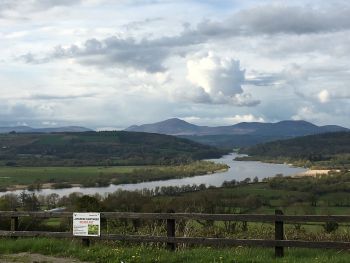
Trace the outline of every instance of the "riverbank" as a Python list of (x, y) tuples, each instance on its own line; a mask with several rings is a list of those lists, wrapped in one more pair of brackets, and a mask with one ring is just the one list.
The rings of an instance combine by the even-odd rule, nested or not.
[(111, 185), (131, 184), (154, 181), (176, 179), (187, 177), (192, 177), (200, 175), (206, 175), (228, 171), (229, 165), (207, 161), (197, 161), (189, 164), (172, 166), (134, 166), (104, 167), (0, 167), (0, 188), (5, 191), (31, 190), (31, 191), (47, 189), (57, 189), (79, 187), (83, 188), (94, 187), (107, 187)]
[[(87, 182), (83, 184), (77, 184), (70, 188), (57, 188), (57, 183), (55, 186), (46, 184), (51, 188), (40, 188), (39, 192), (33, 184), (32, 192), (41, 195), (49, 195), (54, 193), (61, 196), (68, 195), (75, 192), (79, 192), (84, 194), (91, 195), (98, 193), (102, 195), (114, 192), (120, 190), (132, 191), (145, 189), (152, 190), (164, 187), (177, 187), (197, 185), (198, 186), (203, 185), (210, 186), (221, 187), (224, 182), (229, 182), (233, 180), (240, 181), (250, 178), (252, 181), (256, 176), (260, 181), (267, 177), (272, 177), (277, 174), (292, 175), (306, 171), (306, 169), (293, 167), (283, 164), (270, 164), (258, 162), (248, 162), (234, 161), (234, 157), (241, 156), (236, 153), (231, 153), (233, 154), (225, 155), (218, 159), (214, 159), (206, 160), (205, 164), (210, 164), (210, 169), (204, 169), (199, 173), (200, 169), (176, 169), (176, 174), (168, 172), (172, 177), (168, 179), (164, 177), (157, 177), (161, 174), (159, 171), (145, 168), (138, 170), (137, 177), (133, 177), (131, 173), (133, 167), (129, 167), (129, 173), (124, 173), (119, 179), (119, 183), (114, 182), (114, 184), (96, 187), (95, 185), (88, 187), (82, 187), (88, 184), (89, 178), (96, 176), (96, 171), (108, 175), (105, 169), (115, 169), (112, 167), (101, 167), (104, 169), (98, 169), (93, 172), (86, 170), (90, 172), (83, 177), (80, 176), (79, 170), (74, 170), (80, 178), (85, 178)], [(25, 189), (24, 184), (16, 183), (18, 190), (4, 192), (0, 192), (0, 195), (11, 193), (19, 194)], [(54, 176), (54, 172), (50, 170), (40, 174), (45, 178)], [(153, 180), (145, 180), (145, 178), (156, 178)], [(65, 178), (69, 177), (69, 173), (65, 173)], [(134, 184), (129, 182), (136, 179)], [(33, 173), (33, 176), (39, 176)], [(143, 176), (147, 173), (147, 177)], [(73, 176), (70, 180), (74, 180)], [(127, 167), (124, 167), (125, 172)]]

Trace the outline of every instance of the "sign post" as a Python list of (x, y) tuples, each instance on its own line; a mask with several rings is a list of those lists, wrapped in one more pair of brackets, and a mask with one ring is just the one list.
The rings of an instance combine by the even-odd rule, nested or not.
[(82, 239), (84, 247), (85, 246), (89, 246), (90, 240), (87, 238), (92, 236), (95, 237), (100, 236), (100, 213), (73, 213), (73, 236), (78, 236), (85, 237)]

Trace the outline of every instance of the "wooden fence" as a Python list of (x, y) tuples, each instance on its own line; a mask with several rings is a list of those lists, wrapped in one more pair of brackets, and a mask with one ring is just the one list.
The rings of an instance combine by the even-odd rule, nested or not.
[[(284, 253), (284, 247), (315, 248), (346, 249), (350, 249), (350, 242), (328, 241), (322, 241), (284, 240), (284, 223), (291, 223), (316, 222), (334, 222), (339, 223), (350, 222), (350, 216), (344, 215), (331, 216), (321, 215), (283, 215), (282, 211), (276, 210), (275, 215), (255, 214), (214, 214), (192, 213), (143, 213), (121, 212), (101, 212), (101, 219), (137, 219), (160, 220), (166, 220), (167, 230), (167, 236), (162, 236), (103, 234), (98, 237), (83, 238), (74, 236), (74, 238), (81, 238), (84, 245), (89, 245), (91, 239), (113, 240), (135, 242), (139, 242), (166, 243), (168, 249), (175, 250), (178, 243), (206, 245), (223, 246), (253, 246), (274, 247), (276, 257), (283, 257)], [(220, 221), (234, 221), (253, 222), (274, 223), (275, 227), (275, 239), (271, 240), (253, 239), (212, 238), (202, 237), (175, 237), (175, 226), (177, 220), (197, 220)], [(73, 213), (69, 212), (50, 212), (0, 211), (0, 218), (11, 218), (11, 231), (0, 231), (0, 237), (40, 237), (63, 238), (72, 238), (72, 232), (54, 232), (32, 231), (18, 231), (18, 227), (19, 217), (44, 218), (72, 218)]]

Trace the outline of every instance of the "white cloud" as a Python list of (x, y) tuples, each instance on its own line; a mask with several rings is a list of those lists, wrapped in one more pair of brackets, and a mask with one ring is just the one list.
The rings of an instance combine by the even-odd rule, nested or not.
[(327, 103), (330, 99), (330, 95), (328, 91), (328, 90), (325, 89), (323, 90), (320, 92), (319, 91), (318, 98), (321, 103)]
[(251, 114), (247, 114), (245, 115), (236, 115), (232, 117), (226, 117), (225, 120), (228, 121), (229, 121), (234, 124), (234, 123), (247, 122), (265, 122), (264, 118), (262, 117), (258, 117)]
[(232, 96), (243, 92), (241, 85), (242, 85), (245, 79), (244, 75), (245, 71), (240, 69), (240, 62), (236, 60), (228, 58), (222, 59), (214, 55), (211, 51), (207, 56), (196, 59), (192, 59), (187, 62), (188, 73), (187, 77), (192, 83), (201, 87), (208, 93), (213, 96)]
[[(52, 123), (85, 125), (95, 127), (123, 127), (136, 123), (152, 122), (171, 117), (197, 116), (202, 124), (217, 125), (243, 121), (275, 121), (292, 118), (302, 118), (321, 124), (329, 122), (349, 126), (350, 105), (349, 101), (350, 65), (350, 3), (341, 0), (332, 2), (307, 0), (293, 2), (268, 0), (260, 1), (208, 1), (164, 1), (142, 0), (132, 1), (88, 0), (84, 1), (52, 0), (0, 0), (0, 51), (0, 122), (5, 123), (25, 122), (29, 124), (48, 125)], [(24, 54), (21, 60), (15, 59)]]
[(261, 116), (259, 117), (252, 114), (237, 114), (233, 116), (212, 117), (201, 117), (195, 116), (183, 117), (182, 119), (186, 120), (185, 121), (199, 125), (205, 125), (203, 126), (210, 124), (213, 126), (222, 125), (232, 125), (243, 122), (265, 122), (265, 119)]
[[(200, 96), (207, 100), (209, 99), (212, 103), (223, 104), (232, 104), (238, 106), (254, 106), (260, 102), (253, 99), (251, 94), (243, 94), (244, 91), (242, 87), (245, 81), (245, 70), (240, 69), (240, 61), (225, 57), (226, 58), (221, 58), (213, 54), (213, 52), (209, 52), (206, 56), (197, 56), (188, 60), (187, 63), (187, 79), (198, 89), (203, 89), (202, 96)], [(204, 93), (208, 96), (203, 96)], [(199, 92), (195, 93), (199, 95)]]

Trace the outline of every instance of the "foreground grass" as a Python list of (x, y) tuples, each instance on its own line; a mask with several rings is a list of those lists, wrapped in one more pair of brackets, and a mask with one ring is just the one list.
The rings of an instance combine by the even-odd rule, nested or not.
[(245, 248), (241, 247), (221, 249), (209, 248), (205, 247), (188, 249), (181, 249), (176, 252), (170, 252), (164, 249), (153, 247), (140, 245), (136, 246), (127, 246), (120, 243), (104, 243), (100, 242), (87, 248), (81, 246), (79, 242), (70, 240), (64, 240), (38, 238), (34, 239), (0, 239), (0, 254), (10, 254), (24, 252), (36, 253), (55, 256), (75, 258), (79, 260), (99, 263), (116, 262), (122, 262), (126, 263), (131, 262), (180, 262), (233, 262), (237, 263), (242, 262), (250, 262), (254, 263), (267, 262), (301, 263), (306, 262), (331, 263), (349, 262), (350, 253), (345, 251), (323, 250), (297, 249), (286, 249), (285, 257), (282, 259), (274, 259), (273, 249), (259, 248)]

